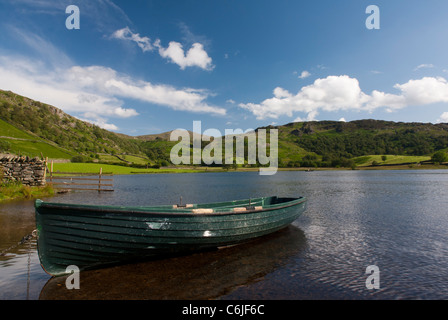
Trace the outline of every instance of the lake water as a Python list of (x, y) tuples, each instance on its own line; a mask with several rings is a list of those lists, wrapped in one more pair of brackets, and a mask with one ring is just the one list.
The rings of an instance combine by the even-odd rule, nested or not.
[[(59, 202), (134, 205), (142, 205), (178, 203), (181, 195), (184, 203), (212, 202), (272, 195), (291, 197), (303, 195), (309, 198), (308, 210), (288, 228), (250, 243), (219, 250), (98, 270), (81, 272), (81, 290), (66, 290), (65, 277), (51, 278), (41, 269), (37, 256), (35, 240), (15, 247), (0, 259), (0, 299), (253, 299), (448, 299), (448, 170), (411, 170), (407, 171), (349, 171), (279, 172), (273, 176), (261, 176), (254, 172), (114, 176), (114, 193), (80, 192), (56, 196), (50, 201)], [(20, 242), (23, 236), (35, 229), (33, 201), (20, 201), (0, 205), (0, 253)], [(379, 267), (380, 289), (366, 289), (366, 268), (372, 265)]]

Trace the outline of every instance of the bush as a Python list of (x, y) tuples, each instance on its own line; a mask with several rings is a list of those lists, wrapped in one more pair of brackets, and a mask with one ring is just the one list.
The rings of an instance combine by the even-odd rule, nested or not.
[(160, 163), (161, 166), (166, 167), (170, 165), (170, 163), (166, 160), (161, 160)]
[(72, 157), (71, 162), (74, 163), (83, 163), (87, 160), (83, 157), (85, 156), (79, 155)]
[(434, 163), (448, 162), (448, 156), (446, 152), (442, 151), (436, 151), (438, 152), (434, 153), (431, 159)]
[(8, 141), (0, 140), (0, 151), (1, 151), (5, 152), (10, 150), (10, 146), (11, 146), (9, 142)]

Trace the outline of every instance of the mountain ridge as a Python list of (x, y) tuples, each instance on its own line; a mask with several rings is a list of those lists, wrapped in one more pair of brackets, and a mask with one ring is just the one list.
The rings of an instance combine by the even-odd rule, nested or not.
[[(277, 129), (279, 133), (279, 166), (299, 166), (307, 164), (330, 166), (338, 159), (350, 159), (367, 155), (385, 155), (429, 156), (438, 150), (448, 150), (448, 123), (399, 122), (369, 119), (346, 122), (325, 120), (326, 121), (293, 122), (282, 125), (260, 127), (254, 131), (262, 129)], [(100, 160), (103, 154), (116, 155), (120, 154), (135, 155), (141, 158), (146, 158), (148, 163), (169, 162), (171, 149), (178, 141), (169, 141), (170, 131), (158, 134), (134, 136), (108, 131), (90, 123), (78, 119), (53, 106), (7, 91), (0, 90), (0, 153), (9, 147), (13, 152), (28, 145), (24, 140), (21, 145), (14, 138), (29, 140), (28, 146), (30, 149), (33, 143), (51, 154), (60, 154), (68, 160), (77, 154)], [(40, 156), (43, 152), (29, 151), (30, 155)]]

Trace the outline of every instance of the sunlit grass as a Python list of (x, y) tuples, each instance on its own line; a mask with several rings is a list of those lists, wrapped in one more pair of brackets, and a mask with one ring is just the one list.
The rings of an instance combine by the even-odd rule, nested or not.
[(357, 166), (367, 166), (371, 165), (374, 161), (380, 165), (389, 165), (407, 163), (418, 163), (422, 161), (426, 161), (432, 158), (429, 156), (416, 156), (394, 155), (386, 155), (386, 160), (382, 160), (382, 155), (369, 155), (353, 158)]
[(151, 168), (145, 169), (114, 165), (93, 163), (53, 163), (53, 172), (55, 173), (59, 172), (76, 173), (86, 173), (99, 174), (101, 167), (103, 173), (108, 173), (116, 175), (124, 174), (165, 173), (175, 173), (198, 172), (202, 172), (205, 170), (185, 169), (157, 169)]
[(46, 186), (40, 187), (35, 186), (32, 187), (24, 185), (19, 182), (7, 182), (9, 183), (4, 183), (0, 185), (0, 202), (10, 200), (22, 198), (20, 199), (35, 199), (41, 197), (46, 197), (54, 195), (54, 190), (51, 184), (47, 184)]

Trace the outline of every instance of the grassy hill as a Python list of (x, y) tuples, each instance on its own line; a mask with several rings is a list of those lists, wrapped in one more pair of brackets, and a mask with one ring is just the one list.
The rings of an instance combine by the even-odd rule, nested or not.
[(100, 128), (94, 125), (80, 120), (65, 113), (61, 110), (55, 107), (29, 99), (11, 92), (0, 91), (0, 119), (12, 125), (18, 129), (38, 137), (41, 139), (54, 142), (59, 146), (77, 153), (100, 153), (98, 152), (112, 153), (112, 151), (119, 153), (123, 152), (140, 153), (140, 151), (137, 140), (124, 138), (116, 134)]
[(100, 128), (94, 125), (80, 120), (67, 114), (55, 107), (6, 91), (0, 90), (0, 147), (5, 151), (38, 157), (42, 154), (51, 158), (60, 158), (69, 159), (78, 154), (90, 156), (101, 153), (114, 154), (127, 153), (146, 156), (142, 151), (138, 139), (124, 137)]
[[(125, 166), (166, 166), (170, 164), (170, 151), (177, 142), (169, 141), (170, 132), (152, 135), (133, 137), (108, 131), (69, 115), (57, 108), (10, 92), (0, 90), (0, 151), (31, 156), (42, 156), (52, 158), (70, 159), (81, 154), (83, 161), (92, 161)], [(388, 165), (425, 161), (429, 160), (434, 152), (441, 150), (448, 151), (448, 124), (408, 123), (373, 120), (360, 120), (350, 122), (326, 121), (299, 122), (278, 126), (268, 126), (267, 129), (279, 129), (279, 167), (307, 167), (311, 166), (332, 167), (370, 166), (372, 163)], [(202, 142), (203, 147), (209, 142)], [(387, 155), (384, 161), (382, 155)]]
[[(284, 144), (298, 148), (297, 154), (300, 160), (292, 159), (288, 162), (289, 166), (303, 165), (307, 162), (321, 166), (336, 166), (349, 159), (353, 160), (352, 164), (361, 164), (358, 157), (367, 156), (393, 155), (388, 157), (389, 163), (393, 157), (395, 161), (414, 162), (428, 160), (433, 153), (439, 150), (445, 150), (448, 146), (448, 124), (412, 123), (395, 122), (375, 120), (359, 120), (350, 122), (328, 121), (298, 122), (272, 128), (279, 129), (279, 140)], [(279, 156), (284, 165), (288, 158)]]
[(36, 136), (32, 135), (13, 126), (0, 119), (0, 151), (7, 151), (14, 154), (23, 155), (32, 157), (44, 155), (45, 157), (63, 159), (70, 159), (74, 154), (59, 147), (53, 143), (43, 140)]

